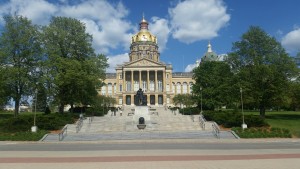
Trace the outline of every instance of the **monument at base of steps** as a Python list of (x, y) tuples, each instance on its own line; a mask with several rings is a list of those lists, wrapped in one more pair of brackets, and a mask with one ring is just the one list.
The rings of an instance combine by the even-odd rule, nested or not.
[(150, 121), (150, 116), (147, 104), (146, 97), (145, 95), (144, 97), (143, 90), (140, 88), (137, 92), (135, 96), (135, 109), (133, 117), (133, 121), (137, 123), (138, 123), (139, 118), (142, 117), (144, 118), (146, 123)]

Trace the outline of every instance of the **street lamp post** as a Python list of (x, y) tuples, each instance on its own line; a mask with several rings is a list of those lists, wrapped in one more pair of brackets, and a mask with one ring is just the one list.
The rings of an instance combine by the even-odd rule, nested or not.
[(200, 87), (200, 91), (201, 99), (201, 110), (200, 114), (202, 115), (203, 111), (202, 106), (202, 87)]
[(242, 116), (242, 122), (243, 120), (242, 127), (243, 131), (246, 127), (247, 129), (247, 124), (245, 124), (244, 117), (243, 105), (243, 101), (242, 88), (240, 88), (241, 98), (241, 102)]
[(32, 133), (33, 132), (37, 132), (36, 119), (36, 111), (37, 97), (37, 89), (35, 92), (35, 104), (34, 108), (35, 106), (34, 111), (34, 124), (31, 128)]

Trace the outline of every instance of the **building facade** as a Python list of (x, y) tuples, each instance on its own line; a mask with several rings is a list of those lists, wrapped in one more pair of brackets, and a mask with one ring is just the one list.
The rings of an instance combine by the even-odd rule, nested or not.
[(135, 95), (137, 91), (141, 88), (143, 91), (147, 101), (147, 105), (153, 105), (157, 106), (161, 105), (168, 106), (173, 106), (173, 97), (177, 94), (190, 94), (192, 91), (192, 87), (195, 82), (192, 78), (192, 72), (178, 72), (176, 73), (172, 72), (172, 65), (164, 63), (160, 61), (160, 54), (158, 48), (157, 40), (156, 36), (150, 33), (148, 29), (148, 22), (143, 18), (139, 25), (140, 29), (138, 33), (131, 37), (131, 41), (129, 57), (129, 62), (116, 66), (116, 73), (106, 73), (105, 85), (101, 89), (100, 94), (103, 95), (115, 98), (118, 106), (134, 105)]

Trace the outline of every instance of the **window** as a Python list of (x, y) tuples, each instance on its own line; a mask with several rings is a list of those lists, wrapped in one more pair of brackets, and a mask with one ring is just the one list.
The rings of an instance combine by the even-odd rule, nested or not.
[(132, 82), (128, 81), (126, 83), (126, 91), (131, 91), (131, 83)]
[(150, 91), (154, 91), (155, 89), (155, 85), (154, 81), (150, 81)]
[(142, 89), (143, 91), (147, 91), (147, 85), (146, 81), (143, 81), (142, 84)]
[(175, 93), (175, 83), (172, 83), (172, 93)]
[(106, 86), (102, 86), (101, 89), (101, 93), (102, 95), (106, 95)]
[(109, 82), (107, 86), (108, 90), (108, 95), (111, 96), (112, 94), (112, 84), (110, 83)]
[(177, 94), (181, 94), (181, 83), (178, 82), (176, 87), (177, 87), (176, 95)]
[(114, 94), (116, 94), (116, 83), (114, 83)]
[(119, 74), (119, 79), (122, 79), (122, 73)]
[(163, 81), (158, 81), (158, 91), (161, 91), (159, 92), (163, 91), (162, 82)]
[(189, 85), (190, 89), (190, 93), (192, 93), (193, 83), (191, 81)]
[(135, 81), (134, 84), (134, 91), (138, 91), (139, 89), (139, 85), (138, 81)]
[(119, 91), (122, 92), (122, 84), (120, 84), (119, 87)]

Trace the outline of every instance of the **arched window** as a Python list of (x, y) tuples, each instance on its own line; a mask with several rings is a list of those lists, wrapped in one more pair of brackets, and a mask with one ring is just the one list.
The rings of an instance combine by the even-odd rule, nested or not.
[(190, 93), (192, 93), (193, 83), (191, 81), (189, 84), (190, 89)]
[(181, 83), (179, 81), (176, 86), (177, 88), (176, 94), (181, 94)]
[(103, 85), (101, 88), (101, 93), (102, 95), (106, 95), (106, 85)]
[(107, 87), (108, 89), (108, 95), (111, 96), (112, 94), (112, 83), (108, 83)]

